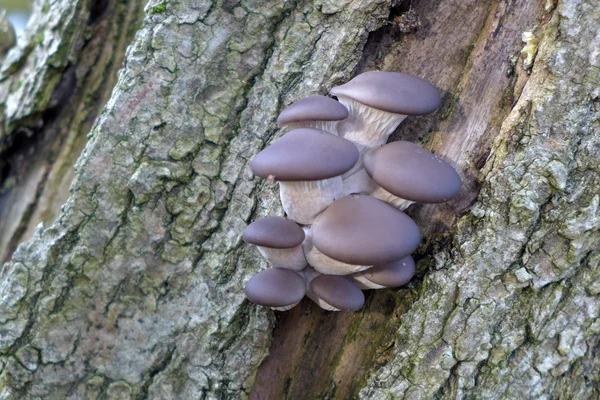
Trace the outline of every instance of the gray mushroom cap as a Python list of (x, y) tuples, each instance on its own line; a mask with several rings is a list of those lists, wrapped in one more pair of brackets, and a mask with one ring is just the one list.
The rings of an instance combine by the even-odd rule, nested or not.
[(362, 276), (366, 279), (381, 286), (392, 287), (396, 287), (401, 286), (409, 282), (415, 274), (415, 264), (413, 259), (410, 255), (399, 260), (384, 264), (377, 265), (369, 269), (362, 272)]
[(310, 181), (331, 178), (342, 174), (350, 169), (357, 162), (359, 155), (358, 149), (352, 142), (322, 130), (310, 128), (301, 128), (292, 130), (257, 155), (250, 164), (250, 168), (255, 175), (265, 178), (271, 177), (279, 181)]
[(248, 299), (257, 304), (272, 307), (281, 307), (290, 305), (298, 302), (305, 296), (306, 286), (304, 280), (300, 275), (290, 270), (275, 268), (271, 268), (262, 271), (250, 279), (245, 287), (245, 293)]
[(283, 249), (296, 247), (304, 241), (305, 234), (302, 228), (294, 222), (283, 217), (275, 216), (270, 216), (265, 218), (259, 219), (247, 226), (243, 233), (243, 240), (248, 243), (269, 248)]
[(412, 253), (418, 245), (420, 240), (419, 230), (415, 223), (404, 213), (381, 201), (366, 195), (350, 195), (337, 200), (319, 215), (312, 226), (312, 237), (313, 245), (324, 254), (336, 260), (355, 265), (373, 265), (386, 263), (400, 259)]
[(340, 310), (347, 311), (355, 311), (361, 308), (364, 304), (365, 299), (362, 291), (346, 278), (342, 276), (326, 275), (320, 275), (312, 280), (310, 284), (310, 289), (316, 296), (320, 298), (328, 304)]
[(461, 179), (452, 166), (416, 144), (405, 141), (399, 141), (390, 143), (366, 153), (363, 160), (366, 172), (376, 183), (389, 192), (398, 197), (412, 201), (428, 203), (440, 203), (454, 198), (460, 192)]
[(391, 113), (407, 115), (422, 115), (434, 112), (440, 106), (440, 97), (437, 88), (425, 80), (415, 76), (403, 73), (376, 71), (370, 71), (357, 76), (345, 84), (331, 89), (331, 94), (337, 96), (345, 96), (370, 107)]
[(317, 95), (304, 98), (292, 104), (283, 110), (280, 114), (277, 121), (279, 126), (283, 126), (289, 123), (308, 121), (337, 121), (342, 120), (348, 117), (349, 113), (345, 106), (335, 100), (324, 96)]

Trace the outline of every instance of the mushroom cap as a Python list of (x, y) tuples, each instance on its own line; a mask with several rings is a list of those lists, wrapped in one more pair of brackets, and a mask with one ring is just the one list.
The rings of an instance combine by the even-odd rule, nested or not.
[(343, 276), (327, 275), (320, 275), (312, 280), (310, 284), (310, 289), (315, 295), (323, 300), (330, 305), (341, 310), (348, 311), (355, 311), (361, 308), (364, 304), (365, 299), (363, 292), (349, 280)]
[(365, 105), (387, 112), (406, 115), (422, 115), (434, 112), (440, 106), (440, 97), (437, 88), (425, 80), (415, 76), (403, 73), (376, 71), (370, 71), (357, 76), (345, 84), (331, 89), (331, 94), (337, 96), (345, 96)]
[(415, 262), (411, 256), (408, 256), (399, 260), (384, 264), (377, 265), (367, 270), (361, 272), (363, 277), (368, 280), (379, 285), (389, 287), (396, 287), (401, 286), (409, 282), (415, 274)]
[(250, 168), (255, 175), (265, 178), (272, 177), (279, 181), (309, 181), (325, 179), (338, 176), (349, 170), (358, 161), (359, 153), (355, 145), (351, 142), (335, 135), (318, 129), (308, 128), (300, 128), (292, 130), (257, 155), (250, 164)]
[(397, 141), (385, 145), (366, 153), (363, 160), (366, 171), (373, 180), (384, 189), (396, 196), (412, 201), (428, 203), (440, 203), (455, 197), (460, 192), (461, 179), (452, 166), (426, 150), (413, 143), (405, 141)]
[(304, 280), (300, 275), (290, 270), (275, 268), (270, 268), (260, 272), (249, 280), (245, 287), (245, 293), (248, 299), (257, 304), (272, 307), (280, 307), (290, 305), (298, 302), (305, 296), (306, 286)]
[(283, 249), (296, 247), (304, 241), (305, 235), (304, 230), (293, 221), (279, 216), (270, 216), (255, 221), (246, 227), (243, 233), (243, 240), (248, 243), (269, 248)]
[(312, 237), (313, 245), (324, 254), (336, 260), (355, 265), (370, 265), (387, 263), (404, 257), (411, 254), (419, 244), (420, 236), (418, 227), (407, 215), (384, 202), (365, 195), (350, 195), (337, 200), (318, 216), (312, 226)]
[(280, 114), (277, 120), (279, 127), (293, 122), (312, 121), (337, 121), (342, 120), (348, 117), (349, 113), (345, 106), (335, 100), (324, 96), (317, 95), (310, 96), (293, 103), (283, 110)]

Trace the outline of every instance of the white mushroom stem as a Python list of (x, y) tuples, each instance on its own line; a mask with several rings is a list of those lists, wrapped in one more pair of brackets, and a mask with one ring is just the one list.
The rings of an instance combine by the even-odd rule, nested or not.
[(364, 168), (362, 168), (353, 174), (349, 176), (343, 178), (343, 192), (344, 196), (352, 194), (364, 194), (369, 195), (376, 190), (378, 186), (369, 176)]
[(292, 304), (291, 305), (278, 307), (269, 307), (273, 310), (280, 311), (286, 311), (291, 309), (301, 302), (297, 302)]
[[(406, 117), (406, 115), (400, 114), (396, 114), (380, 110), (362, 104), (344, 96), (339, 96), (338, 99), (349, 111), (349, 117), (338, 124), (337, 131), (339, 136), (351, 141), (357, 146), (361, 155), (368, 150), (375, 147), (381, 146), (386, 143), (389, 137), (397, 127)], [(356, 165), (342, 176), (346, 177), (353, 174), (362, 167), (362, 156)]]
[(330, 311), (342, 311), (326, 302), (321, 298), (316, 295), (315, 293), (310, 290), (310, 284), (312, 280), (322, 274), (317, 271), (311, 267), (307, 267), (299, 273), (304, 278), (306, 285), (306, 296), (312, 300), (320, 307), (325, 310)]
[(365, 270), (371, 267), (371, 265), (367, 266), (361, 265), (354, 265), (339, 261), (327, 256), (321, 252), (313, 245), (311, 231), (310, 227), (304, 227), (305, 235), (305, 239), (302, 245), (303, 246), (304, 254), (310, 266), (311, 266), (317, 271), (323, 274), (332, 275), (348, 275), (352, 273)]
[(355, 194), (366, 194), (383, 201), (402, 211), (415, 202), (395, 196), (378, 185), (369, 176), (364, 168), (362, 168), (350, 176), (343, 178), (344, 195)]
[(307, 266), (307, 261), (303, 253), (302, 244), (295, 247), (284, 249), (279, 249), (260, 246), (257, 246), (259, 251), (263, 256), (273, 267), (293, 270), (294, 271), (300, 271)]
[(387, 287), (375, 283), (365, 278), (363, 272), (358, 272), (347, 276), (359, 289), (364, 290), (377, 289), (381, 289)]
[(283, 208), (287, 214), (289, 218), (299, 224), (307, 225), (312, 224), (317, 215), (324, 210), (337, 199), (343, 197), (343, 185), (341, 176), (331, 178), (322, 180), (310, 181), (280, 181), (280, 196)]
[(340, 121), (303, 121), (301, 122), (292, 122), (284, 125), (291, 130), (301, 128), (313, 128), (322, 130), (333, 134), (338, 135), (338, 125)]

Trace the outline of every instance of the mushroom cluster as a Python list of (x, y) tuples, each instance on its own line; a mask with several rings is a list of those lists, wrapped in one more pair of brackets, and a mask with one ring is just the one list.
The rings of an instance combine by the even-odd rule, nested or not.
[(403, 73), (372, 71), (359, 75), (347, 83), (333, 88), (330, 93), (339, 100), (323, 96), (311, 96), (294, 103), (283, 110), (278, 119), (279, 126), (290, 129), (288, 133), (261, 152), (251, 161), (250, 167), (254, 175), (279, 183), (281, 201), (287, 217), (270, 216), (251, 223), (242, 234), (245, 242), (254, 244), (272, 267), (262, 271), (248, 281), (244, 292), (250, 301), (282, 311), (292, 308), (306, 295), (324, 309), (334, 311), (356, 311), (364, 305), (363, 290), (402, 286), (411, 280), (415, 272), (415, 264), (411, 254), (420, 243), (420, 232), (415, 223), (402, 211), (414, 202), (439, 203), (452, 199), (460, 191), (461, 179), (452, 166), (416, 144), (404, 141), (385, 144), (391, 134), (406, 116), (432, 113), (439, 107), (440, 99), (437, 89), (425, 80)]

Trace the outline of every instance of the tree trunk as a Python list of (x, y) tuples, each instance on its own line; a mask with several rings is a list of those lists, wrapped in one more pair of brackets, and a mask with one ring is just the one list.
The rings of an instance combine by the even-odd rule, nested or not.
[[(138, 2), (64, 0), (53, 3), (46, 14), (41, 0), (36, 13), (38, 30), (6, 57), (0, 78), (1, 148), (4, 165), (0, 232), (6, 255), (44, 215), (44, 208), (56, 209), (58, 219), (46, 229), (39, 225), (28, 242), (21, 244), (0, 272), (0, 386), (3, 398), (262, 398), (598, 398), (600, 381), (600, 208), (600, 4), (597, 0), (527, 1), (416, 0), (405, 2), (377, 0), (214, 2), (198, 0), (152, 1), (145, 7), (146, 17), (126, 55), (124, 67), (76, 165), (69, 199), (59, 212), (61, 196), (43, 196), (48, 187), (65, 186), (65, 170), (79, 149), (67, 139), (87, 130), (103, 102), (101, 94), (88, 101), (81, 77), (117, 69), (131, 27), (135, 25)], [(241, 232), (252, 219), (282, 213), (277, 186), (252, 177), (246, 165), (252, 156), (282, 134), (274, 120), (284, 106), (308, 94), (322, 94), (361, 71), (374, 68), (418, 74), (435, 84), (442, 93), (442, 108), (432, 116), (406, 119), (392, 138), (416, 141), (456, 165), (464, 181), (460, 198), (442, 206), (414, 206), (408, 210), (421, 229), (424, 240), (416, 255), (419, 275), (404, 289), (367, 292), (365, 307), (358, 313), (327, 313), (306, 300), (291, 311), (279, 314), (245, 301), (243, 283), (266, 265), (257, 250), (242, 243)], [(26, 152), (40, 153), (47, 171), (56, 171), (57, 181), (18, 169)], [(89, 32), (92, 4), (118, 14), (98, 14), (112, 34), (87, 47), (97, 37)], [(111, 78), (88, 79), (96, 93), (110, 93)], [(100, 63), (86, 51), (101, 53), (113, 48), (111, 62)], [(49, 156), (47, 136), (65, 158)], [(5, 205), (30, 207), (16, 216)], [(34, 193), (18, 179), (31, 179)]]

